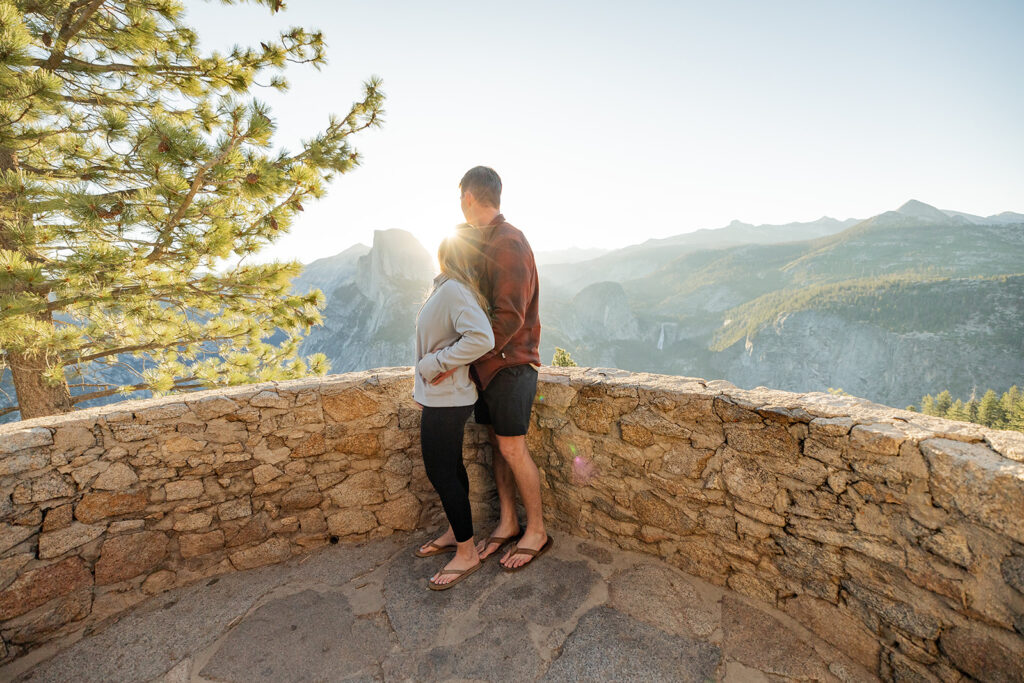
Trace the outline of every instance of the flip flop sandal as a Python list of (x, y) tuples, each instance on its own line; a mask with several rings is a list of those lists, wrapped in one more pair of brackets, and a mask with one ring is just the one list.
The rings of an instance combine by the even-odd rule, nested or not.
[(450, 545), (440, 546), (432, 541), (426, 545), (436, 549), (426, 552), (421, 552), (418, 548), (414, 555), (421, 558), (433, 556), (449, 552), (453, 552), (457, 549), (457, 545)]
[(548, 534), (548, 539), (540, 549), (536, 550), (525, 548), (520, 548), (514, 545), (510, 553), (510, 557), (516, 554), (525, 554), (530, 555), (534, 558), (517, 567), (507, 567), (501, 564), (503, 571), (512, 572), (518, 571), (530, 565), (541, 555), (549, 549), (553, 544), (553, 538)]
[(481, 567), (483, 563), (479, 562), (477, 564), (467, 569), (462, 570), (446, 569), (439, 572), (441, 574), (455, 574), (460, 576), (447, 584), (437, 584), (429, 579), (427, 580), (428, 586), (431, 590), (445, 590), (453, 586)]
[(485, 545), (485, 549), (493, 543), (498, 543), (498, 548), (493, 551), (485, 557), (481, 558), (481, 562), (485, 561), (492, 556), (500, 552), (501, 549), (510, 541), (518, 541), (526, 531), (521, 530), (519, 533), (512, 536), (504, 537), (490, 536)]

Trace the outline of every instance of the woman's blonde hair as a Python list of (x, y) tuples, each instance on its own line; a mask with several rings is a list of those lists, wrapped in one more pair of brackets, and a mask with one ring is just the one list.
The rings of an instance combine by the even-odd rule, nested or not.
[(442, 273), (466, 286), (474, 296), (484, 311), (490, 314), (490, 306), (481, 289), (478, 271), (477, 249), (467, 236), (464, 230), (459, 230), (455, 234), (444, 239), (441, 243), (438, 250), (438, 261)]

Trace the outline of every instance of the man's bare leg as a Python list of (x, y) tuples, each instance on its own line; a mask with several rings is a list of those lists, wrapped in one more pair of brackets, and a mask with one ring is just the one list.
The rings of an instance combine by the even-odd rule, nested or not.
[[(498, 439), (494, 432), (493, 427), (489, 427), (489, 434), (492, 447), (492, 464), (500, 505), (500, 510), (498, 524), (491, 535), (501, 537), (508, 537), (516, 535), (519, 531), (519, 525), (516, 512), (516, 482), (513, 472), (501, 454)], [(487, 544), (486, 539), (480, 541), (477, 547), (480, 559), (484, 559), (499, 548), (496, 543)]]
[[(512, 437), (496, 436), (501, 458), (511, 471), (523, 502), (527, 518), (527, 526), (523, 537), (517, 542), (517, 546), (537, 550), (547, 542), (547, 536), (544, 525), (539, 471), (528, 452), (525, 435)], [(519, 553), (511, 555), (511, 547), (501, 559), (501, 565), (510, 568), (518, 567), (533, 559), (530, 555)]]

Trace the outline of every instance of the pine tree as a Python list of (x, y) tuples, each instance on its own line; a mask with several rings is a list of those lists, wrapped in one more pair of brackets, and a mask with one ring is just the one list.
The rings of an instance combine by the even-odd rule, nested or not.
[(569, 352), (560, 347), (556, 347), (553, 355), (552, 366), (557, 367), (576, 367), (577, 363), (572, 358)]
[(1019, 389), (1016, 385), (1012, 385), (1000, 398), (1000, 402), (1004, 415), (1004, 420), (1008, 421), (1013, 413), (1015, 405), (1020, 401), (1022, 397)]
[(937, 416), (946, 416), (953, 403), (949, 390), (944, 390), (935, 397), (935, 408)]
[[(351, 109), (292, 152), (272, 149), (274, 126), (267, 107), (249, 96), (258, 81), (276, 89), (288, 88), (281, 72), (286, 63), (324, 64), (323, 35), (295, 27), (255, 48), (235, 48), (228, 54), (200, 54), (196, 33), (183, 23), (183, 6), (174, 0), (60, 0), (45, 2), (0, 0), (0, 380), (9, 368), (18, 400), (0, 414), (19, 409), (23, 418), (66, 412), (84, 400), (140, 390), (163, 392), (299, 376), (326, 371), (325, 357), (298, 358), (300, 336), (319, 321), (323, 296), (318, 290), (299, 297), (289, 294), (290, 281), (301, 268), (296, 262), (249, 265), (243, 259), (286, 232), (305, 201), (321, 197), (333, 176), (351, 170), (359, 160), (347, 137), (381, 122), (383, 97), (378, 79), (370, 79)], [(132, 380), (115, 384), (103, 379), (104, 366), (132, 373)], [(277, 329), (287, 338), (275, 347), (264, 340)], [(145, 369), (124, 361), (129, 353), (145, 360)], [(279, 11), (282, 0), (251, 0)], [(225, 258), (238, 265), (216, 270)]]
[(949, 419), (964, 421), (970, 421), (969, 411), (961, 399), (957, 399), (949, 408), (943, 416)]
[(929, 394), (922, 397), (921, 408), (921, 413), (928, 415), (937, 415), (934, 398)]
[(995, 428), (1001, 428), (1005, 415), (999, 399), (994, 390), (989, 389), (983, 396), (979, 405), (978, 412), (978, 422), (983, 425)]
[(965, 405), (965, 409), (967, 413), (967, 420), (977, 423), (979, 422), (978, 416), (980, 403), (972, 393), (971, 399)]
[(1022, 431), (1024, 431), (1024, 399), (1020, 399), (1014, 406), (1007, 419), (1007, 428)]

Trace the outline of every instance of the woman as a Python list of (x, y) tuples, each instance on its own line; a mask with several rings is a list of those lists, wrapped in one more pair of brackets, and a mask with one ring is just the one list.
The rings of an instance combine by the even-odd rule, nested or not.
[(474, 543), (468, 491), (468, 476), (462, 460), (463, 429), (477, 399), (477, 390), (469, 375), (469, 364), (493, 348), (494, 340), (490, 321), (486, 313), (487, 303), (479, 291), (472, 265), (472, 246), (464, 236), (456, 235), (443, 240), (438, 252), (441, 273), (434, 281), (433, 289), (416, 317), (416, 364), (414, 398), (422, 407), (421, 428), (421, 448), (427, 476), (438, 493), (450, 524), (448, 531), (438, 539), (421, 547), (415, 555), (425, 557), (456, 549), (455, 558), (427, 581), (431, 590), (446, 590), (480, 567), (480, 560)]

